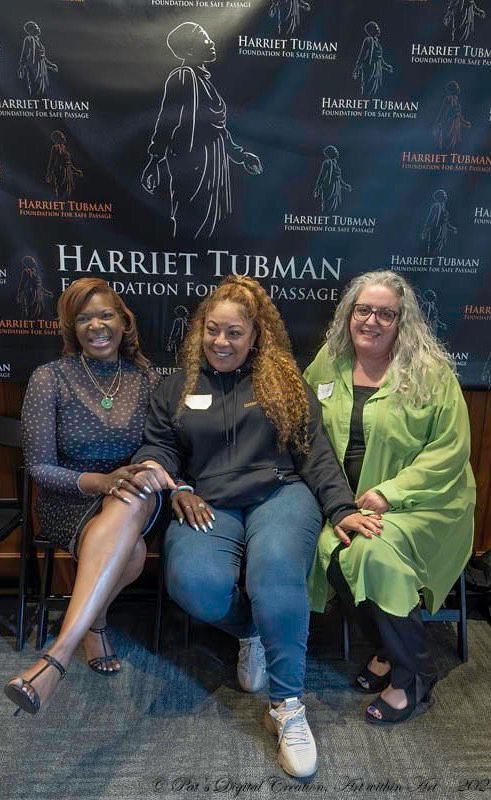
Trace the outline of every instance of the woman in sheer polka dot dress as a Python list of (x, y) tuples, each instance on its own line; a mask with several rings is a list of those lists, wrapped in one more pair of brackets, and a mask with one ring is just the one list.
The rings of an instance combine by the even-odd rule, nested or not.
[(83, 278), (73, 283), (61, 296), (58, 306), (65, 356), (35, 370), (29, 382), (22, 412), (25, 460), (29, 471), (39, 489), (38, 511), (44, 536), (77, 558), (77, 573), (72, 595), (58, 638), (36, 663), (5, 686), (6, 695), (20, 708), (34, 715), (51, 695), (67, 667), (78, 644), (83, 639), (88, 665), (101, 675), (114, 675), (120, 670), (120, 662), (112, 651), (106, 632), (106, 614), (108, 606), (124, 587), (135, 580), (143, 569), (146, 548), (142, 535), (150, 529), (159, 511), (160, 489), (176, 487), (168, 473), (157, 479), (149, 466), (129, 464), (131, 456), (140, 445), (151, 392), (159, 380), (140, 350), (134, 316), (108, 284), (100, 278)]

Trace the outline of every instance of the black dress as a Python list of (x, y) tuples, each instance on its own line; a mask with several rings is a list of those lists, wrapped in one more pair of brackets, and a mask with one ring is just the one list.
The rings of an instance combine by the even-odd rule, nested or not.
[[(84, 494), (79, 487), (79, 478), (83, 472), (107, 473), (128, 462), (140, 445), (151, 393), (160, 380), (153, 370), (142, 370), (129, 361), (121, 360), (122, 379), (111, 409), (104, 409), (100, 403), (102, 397), (90, 380), (78, 355), (60, 359), (37, 368), (31, 376), (23, 404), (22, 417), (25, 463), (39, 490), (37, 508), (44, 536), (61, 548), (73, 553), (78, 535), (86, 523), (100, 508), (104, 496)], [(109, 387), (115, 375), (116, 364), (86, 358), (90, 369), (103, 388)], [(148, 531), (157, 515), (160, 503), (146, 528)]]

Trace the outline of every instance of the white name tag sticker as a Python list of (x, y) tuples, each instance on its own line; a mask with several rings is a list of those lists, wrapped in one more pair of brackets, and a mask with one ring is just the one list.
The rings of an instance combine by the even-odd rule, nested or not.
[(193, 410), (206, 410), (211, 406), (212, 402), (212, 394), (206, 394), (200, 395), (194, 394), (192, 395), (187, 395), (185, 399), (185, 405), (189, 408)]
[(325, 399), (330, 398), (333, 392), (334, 386), (334, 381), (326, 384), (319, 384), (317, 390), (317, 395), (319, 402)]

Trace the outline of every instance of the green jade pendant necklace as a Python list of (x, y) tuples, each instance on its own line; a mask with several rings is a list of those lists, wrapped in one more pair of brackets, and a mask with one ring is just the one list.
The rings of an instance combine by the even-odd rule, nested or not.
[(113, 406), (114, 398), (119, 390), (121, 382), (121, 361), (119, 357), (116, 373), (108, 389), (104, 390), (95, 377), (89, 367), (83, 353), (81, 355), (81, 362), (89, 378), (94, 386), (103, 396), (99, 404), (106, 410), (110, 410)]

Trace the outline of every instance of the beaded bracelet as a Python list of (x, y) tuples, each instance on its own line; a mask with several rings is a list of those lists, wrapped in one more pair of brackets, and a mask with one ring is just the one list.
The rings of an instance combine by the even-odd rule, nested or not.
[(171, 499), (178, 493), (182, 491), (188, 491), (193, 494), (194, 494), (194, 489), (192, 486), (185, 484), (179, 486), (175, 489), (171, 491), (170, 496)]

